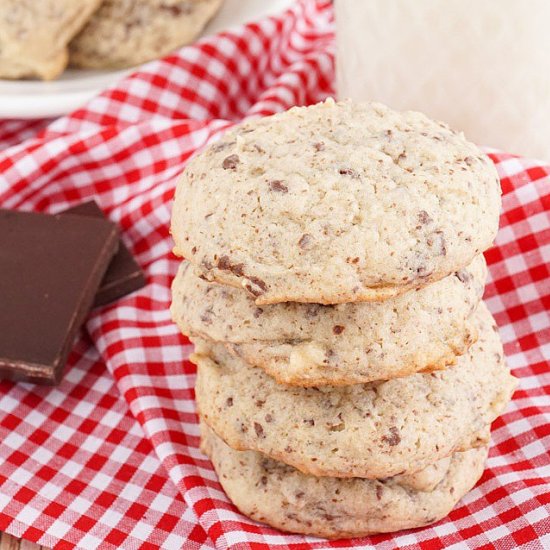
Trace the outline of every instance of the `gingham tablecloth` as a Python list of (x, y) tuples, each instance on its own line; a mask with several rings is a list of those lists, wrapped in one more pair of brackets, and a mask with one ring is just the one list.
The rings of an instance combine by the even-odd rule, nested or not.
[(550, 166), (504, 154), (491, 153), (503, 182), (503, 213), (496, 246), (487, 253), (491, 274), (485, 298), (500, 327), (508, 361), (521, 384), (509, 409), (494, 425), (492, 450), (483, 478), (446, 519), (433, 526), (399, 534), (336, 542), (285, 535), (244, 518), (227, 500), (208, 461), (198, 450), (199, 439), (194, 400), (195, 367), (187, 361), (191, 348), (169, 319), (170, 283), (179, 262), (172, 254), (168, 227), (175, 182), (190, 156), (231, 124), (246, 117), (269, 114), (295, 105), (317, 102), (333, 92), (334, 58), (333, 12), (329, 1), (302, 0), (282, 15), (206, 39), (163, 60), (151, 63), (73, 114), (51, 123), (0, 122), (0, 207), (53, 213), (92, 197), (124, 229), (124, 238), (147, 273), (147, 287), (109, 306), (94, 311), (72, 354), (63, 383), (54, 389), (0, 382), (0, 530), (58, 548), (290, 548), (294, 550), (316, 548), (550, 548), (550, 315)]

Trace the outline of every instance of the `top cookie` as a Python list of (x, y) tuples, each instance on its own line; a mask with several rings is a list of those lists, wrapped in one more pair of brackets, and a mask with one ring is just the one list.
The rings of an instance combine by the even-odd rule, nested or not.
[(0, 5), (0, 78), (21, 78), (38, 77), (46, 80), (56, 78), (65, 68), (68, 60), (67, 43), (76, 34), (99, 5), (102, 0), (45, 0), (26, 2), (19, 0), (1, 0)]
[(490, 246), (497, 231), (500, 203), (500, 185), (492, 161), (461, 135), (417, 112), (396, 112), (381, 104), (327, 101), (316, 105), (298, 108), (238, 126), (190, 162), (178, 184), (172, 218), (172, 233), (176, 244), (175, 251), (199, 267), (206, 278), (234, 286), (242, 286), (255, 296), (257, 305), (291, 301), (320, 303), (324, 304), (381, 300), (439, 279), (470, 263), (474, 256)]
[(167, 54), (179, 47), (190, 42), (199, 35), (205, 25), (220, 7), (222, 0), (104, 0), (99, 10), (97, 10), (86, 25), (70, 44), (70, 65), (86, 68), (120, 68), (133, 66)]

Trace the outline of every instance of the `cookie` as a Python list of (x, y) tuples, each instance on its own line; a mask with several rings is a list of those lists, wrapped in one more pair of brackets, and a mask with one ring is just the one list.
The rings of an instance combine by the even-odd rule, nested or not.
[(437, 370), (454, 363), (477, 337), (472, 316), (482, 296), (486, 277), (486, 264), (481, 254), (468, 267), (423, 288), (380, 302), (331, 305), (303, 304), (292, 302), (259, 307), (243, 289), (207, 283), (198, 277), (188, 262), (182, 264), (173, 284), (172, 316), (182, 331), (193, 339), (205, 339), (225, 344), (228, 349), (248, 363), (262, 368), (280, 383), (305, 386), (363, 383), (408, 375), (416, 372)]
[(293, 466), (305, 473), (318, 476), (379, 478), (420, 471), (428, 465), (455, 452), (483, 445), (488, 441), (490, 424), (502, 411), (510, 399), (516, 384), (505, 364), (501, 342), (491, 316), (484, 304), (480, 304), (476, 318), (480, 338), (454, 366), (442, 371), (361, 385), (334, 387), (305, 388), (280, 385), (262, 370), (248, 365), (230, 354), (220, 345), (213, 344), (206, 355), (206, 346), (192, 358), (197, 364), (196, 398), (200, 414), (214, 431), (236, 450), (255, 450)]
[(327, 304), (383, 300), (442, 278), (469, 264), (475, 256), (490, 246), (497, 231), (500, 205), (500, 186), (495, 167), (488, 157), (461, 135), (417, 112), (396, 112), (381, 104), (327, 101), (308, 107), (295, 107), (286, 112), (241, 124), (192, 160), (178, 182), (172, 218), (172, 232), (175, 242), (174, 252), (195, 264), (207, 279), (246, 289), (259, 305), (291, 301)]
[(70, 62), (73, 66), (85, 68), (122, 68), (134, 66), (165, 55), (195, 39), (220, 6), (222, 0), (104, 0), (100, 8), (70, 44)]
[(285, 531), (329, 538), (343, 538), (390, 532), (428, 525), (445, 517), (462, 497), (471, 489), (482, 475), (488, 450), (486, 446), (453, 455), (449, 460), (439, 483), (425, 490), (408, 487), (399, 476), (382, 480), (327, 478), (316, 478), (253, 451), (235, 451), (228, 446), (208, 428), (201, 426), (203, 451), (211, 458), (223, 489), (241, 512), (253, 519)]
[(57, 77), (65, 69), (68, 59), (67, 45), (71, 38), (76, 34), (99, 5), (102, 0), (46, 0), (26, 2), (19, 0), (1, 0), (0, 5), (0, 78), (16, 79), (21, 78), (38, 78), (49, 80)]
[(39, 58), (24, 54), (10, 56), (9, 58), (4, 55), (3, 44), (0, 44), (0, 78), (13, 80), (17, 79), (38, 78), (44, 80), (52, 80), (61, 74), (67, 66), (68, 56), (66, 49), (54, 52), (49, 55), (44, 55)]

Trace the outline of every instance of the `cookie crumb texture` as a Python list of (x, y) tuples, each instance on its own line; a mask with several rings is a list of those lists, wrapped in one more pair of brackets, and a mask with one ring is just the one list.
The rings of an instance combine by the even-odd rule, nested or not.
[(234, 449), (259, 451), (274, 459), (291, 465), (305, 473), (317, 476), (380, 478), (406, 473), (414, 473), (455, 452), (485, 445), (488, 441), (490, 424), (502, 412), (511, 397), (517, 383), (505, 365), (502, 347), (493, 319), (484, 304), (480, 304), (477, 316), (479, 339), (453, 368), (429, 374), (417, 374), (380, 383), (339, 387), (305, 388), (279, 385), (261, 369), (252, 367), (227, 353), (222, 346), (205, 347), (193, 357), (198, 366), (196, 396), (199, 410), (205, 422)]
[(492, 161), (459, 133), (416, 112), (396, 112), (382, 105), (327, 100), (314, 106), (293, 108), (283, 113), (241, 124), (191, 161), (178, 183), (172, 221), (175, 251), (196, 265), (207, 279), (246, 289), (259, 305), (289, 301), (329, 304), (385, 299), (442, 278), (469, 264), (474, 257), (490, 246), (497, 231), (500, 205), (500, 183)]
[(206, 282), (198, 277), (190, 263), (183, 261), (173, 285), (172, 317), (182, 331), (199, 344), (203, 340), (224, 344), (229, 351), (251, 365), (261, 367), (280, 383), (303, 386), (356, 384), (388, 379), (420, 372), (437, 370), (456, 363), (458, 356), (462, 355), (477, 338), (477, 330), (472, 318), (482, 296), (487, 269), (481, 254), (467, 267), (417, 291), (411, 291), (382, 302), (329, 305), (288, 303), (258, 306), (245, 290)]
[(460, 499), (472, 488), (481, 476), (488, 451), (486, 446), (455, 454), (443, 463), (432, 468), (439, 469), (439, 479), (433, 486), (410, 486), (402, 476), (382, 480), (321, 478), (306, 475), (291, 467), (252, 451), (239, 452), (230, 448), (206, 426), (201, 424), (202, 449), (211, 458), (222, 486), (229, 497), (242, 513), (254, 519), (285, 531), (329, 538), (343, 538), (395, 531), (429, 525), (446, 516)]
[(130, 67), (164, 55), (190, 42), (198, 36), (206, 24), (219, 8), (223, 0), (104, 0), (100, 7), (70, 44), (70, 64), (81, 68), (121, 68)]

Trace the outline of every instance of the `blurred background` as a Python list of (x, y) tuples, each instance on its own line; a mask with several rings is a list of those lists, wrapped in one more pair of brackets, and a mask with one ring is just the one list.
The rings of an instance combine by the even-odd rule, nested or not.
[[(381, 101), (394, 108), (419, 110), (462, 131), (477, 144), (531, 157), (550, 160), (550, 35), (547, 22), (550, 18), (550, 3), (546, 0), (406, 0), (387, 2), (376, 0), (335, 0), (337, 61), (337, 95), (341, 98)], [(70, 112), (141, 64), (164, 55), (201, 37), (279, 12), (293, 4), (292, 0), (104, 0), (0, 0), (0, 118), (34, 118), (58, 116)]]
[[(201, 38), (271, 15), (279, 13), (292, 4), (294, 0), (50, 0), (0, 0), (0, 119), (33, 119), (59, 116), (71, 112), (108, 87), (114, 84), (141, 64), (168, 54), (178, 48)], [(191, 7), (204, 4), (208, 8), (196, 13)], [(83, 7), (87, 8), (74, 25), (75, 12), (81, 12)], [(77, 58), (77, 42), (80, 46)]]
[(380, 101), (398, 109), (412, 109), (424, 112), (429, 116), (449, 123), (451, 127), (464, 131), (467, 137), (478, 144), (517, 154), (550, 160), (550, 35), (547, 28), (550, 17), (550, 3), (546, 0), (412, 0), (392, 1), (364, 0), (336, 0), (337, 39), (337, 76), (339, 97)]

